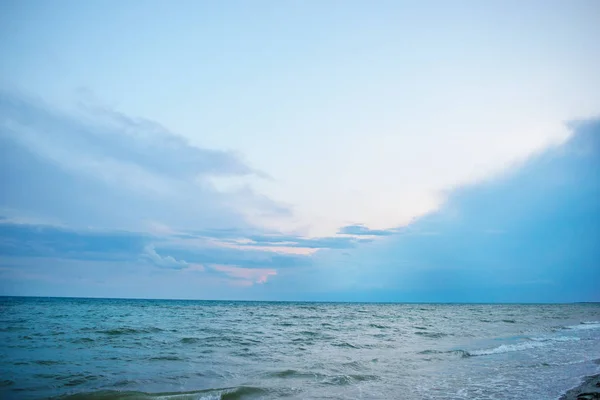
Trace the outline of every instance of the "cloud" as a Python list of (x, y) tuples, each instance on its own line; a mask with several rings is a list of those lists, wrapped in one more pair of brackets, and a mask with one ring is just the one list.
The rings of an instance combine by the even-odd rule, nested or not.
[(167, 254), (179, 260), (185, 260), (189, 263), (201, 264), (236, 265), (248, 268), (260, 268), (264, 267), (289, 269), (311, 264), (311, 253), (293, 252), (276, 252), (267, 246), (255, 247), (227, 245), (209, 238), (180, 240), (176, 238), (165, 237), (157, 239), (153, 242), (156, 247), (157, 252)]
[[(446, 201), (440, 209), (416, 220), (394, 235), (348, 250), (317, 253), (313, 260), (312, 281), (319, 282), (318, 292), (344, 300), (423, 301), (566, 301), (600, 300), (596, 282), (600, 281), (600, 245), (600, 119), (571, 124), (574, 133), (566, 143), (548, 149), (488, 180), (458, 188), (448, 193)], [(342, 232), (361, 232), (353, 228)], [(299, 285), (296, 278), (290, 286)]]
[(258, 268), (254, 269), (248, 268), (242, 268), (237, 266), (227, 265), (212, 265), (211, 268), (216, 271), (221, 272), (234, 279), (238, 285), (240, 280), (242, 285), (262, 284), (266, 283), (269, 277), (277, 275), (277, 271), (274, 269)]
[(170, 256), (162, 256), (157, 253), (155, 249), (154, 245), (147, 245), (144, 250), (143, 257), (151, 262), (155, 265), (159, 267), (165, 268), (182, 269), (190, 267), (190, 265), (186, 261), (182, 260), (178, 261), (174, 257)]
[[(243, 267), (254, 268), (266, 265), (281, 268), (290, 268), (309, 263), (308, 254), (299, 253), (274, 252), (266, 245), (260, 248), (241, 246), (224, 246), (218, 238), (189, 236), (167, 233), (150, 234), (141, 232), (86, 229), (73, 229), (48, 225), (17, 223), (6, 220), (0, 220), (0, 255), (19, 258), (30, 257), (71, 259), (75, 260), (124, 261), (137, 262), (142, 260), (154, 266), (163, 268), (186, 269), (194, 265), (211, 264), (225, 264), (233, 262)], [(244, 233), (237, 231), (236, 237)]]
[(259, 248), (271, 248), (271, 250), (300, 248), (308, 250), (327, 249), (344, 249), (356, 247), (359, 243), (368, 241), (368, 239), (357, 239), (350, 237), (337, 236), (327, 237), (307, 238), (300, 236), (273, 233), (269, 234), (248, 234), (242, 238), (242, 240), (237, 239), (229, 240), (229, 243), (234, 243), (236, 247)]
[(396, 233), (396, 230), (392, 229), (386, 230), (374, 230), (370, 229), (363, 225), (349, 225), (341, 228), (338, 232), (339, 234), (354, 235), (358, 236), (362, 235), (377, 236), (387, 236)]
[(37, 225), (13, 223), (5, 219), (0, 225), (0, 255), (16, 257), (59, 257), (65, 259), (94, 260), (134, 260), (151, 239), (151, 236), (141, 233), (118, 231), (77, 230), (47, 225)]
[[(342, 226), (335, 236), (313, 238), (270, 230), (251, 222), (247, 215), (288, 218), (292, 210), (255, 192), (242, 181), (248, 177), (265, 179), (233, 153), (196, 148), (153, 122), (133, 119), (109, 110), (89, 109), (81, 114), (67, 114), (15, 95), (0, 94), (0, 291), (4, 294), (89, 294), (142, 297), (251, 298), (301, 300), (456, 301), (557, 301), (600, 300), (595, 283), (599, 281), (600, 237), (600, 121), (581, 121), (570, 125), (574, 133), (566, 143), (548, 149), (490, 179), (448, 191), (443, 206), (401, 228), (377, 231), (360, 224)], [(230, 177), (243, 183), (235, 189), (218, 188), (212, 183), (214, 177)]]
[[(143, 282), (156, 287), (168, 282), (169, 288), (160, 286), (164, 297), (198, 297), (198, 288), (210, 289), (211, 296), (221, 296), (215, 288), (237, 287), (241, 289), (267, 282), (268, 278), (277, 275), (276, 267), (292, 267), (307, 257), (283, 255), (261, 250), (249, 249), (232, 249), (216, 247), (210, 243), (180, 242), (179, 238), (164, 234), (153, 235), (137, 232), (103, 231), (88, 229), (74, 230), (62, 227), (16, 223), (7, 218), (0, 221), (0, 293), (13, 295), (42, 293), (60, 295), (80, 293), (78, 287), (84, 284), (101, 296), (114, 295), (134, 297), (147, 293), (147, 288), (137, 287), (138, 292), (123, 293), (122, 285), (126, 283), (133, 287)], [(190, 286), (185, 293), (177, 288), (192, 281), (197, 283), (196, 292)], [(237, 262), (236, 266), (226, 265), (232, 261)]]
[(40, 101), (0, 91), (0, 165), (2, 190), (0, 196), (0, 212), (10, 218), (25, 218), (80, 227), (90, 226), (139, 230), (148, 225), (161, 225), (176, 229), (207, 228), (250, 227), (249, 216), (290, 217), (289, 209), (246, 186), (239, 190), (225, 193), (218, 190), (211, 183), (211, 178), (221, 176), (266, 178), (265, 174), (250, 167), (236, 153), (198, 148), (154, 122), (129, 117), (112, 110), (86, 106), (80, 113), (67, 113), (51, 108)]
[(84, 115), (68, 115), (52, 109), (41, 102), (5, 93), (0, 93), (0, 108), (4, 117), (8, 119), (4, 124), (5, 132), (26, 145), (37, 153), (69, 167), (81, 168), (86, 166), (90, 168), (119, 165), (125, 170), (135, 165), (142, 170), (166, 176), (184, 178), (193, 178), (199, 176), (264, 174), (253, 170), (240, 160), (238, 156), (231, 152), (203, 149), (191, 146), (185, 139), (172, 133), (157, 123), (146, 119), (130, 117), (111, 109), (95, 106), (83, 106)]

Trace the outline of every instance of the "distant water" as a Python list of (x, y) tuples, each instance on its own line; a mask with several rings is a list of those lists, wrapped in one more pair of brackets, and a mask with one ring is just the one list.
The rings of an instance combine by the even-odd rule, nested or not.
[(542, 305), (461, 305), (292, 303), (32, 298), (0, 298), (0, 398), (11, 399), (45, 398), (57, 396), (103, 399), (308, 399), (555, 399), (568, 388), (578, 384), (580, 377), (600, 372), (600, 304)]

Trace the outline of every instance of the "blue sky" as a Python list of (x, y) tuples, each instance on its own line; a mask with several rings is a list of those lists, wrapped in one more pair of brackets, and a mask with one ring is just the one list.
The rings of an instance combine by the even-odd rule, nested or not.
[(31, 1), (5, 1), (0, 7), (0, 294), (279, 300), (400, 301), (600, 301), (600, 214), (600, 74), (600, 5), (593, 1), (535, 1), (315, 2), (244, 2), (62, 1), (53, 4)]

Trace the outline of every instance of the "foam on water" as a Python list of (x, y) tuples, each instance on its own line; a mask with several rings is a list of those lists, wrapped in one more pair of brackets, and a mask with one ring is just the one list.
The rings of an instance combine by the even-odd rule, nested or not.
[(513, 344), (504, 344), (494, 348), (468, 351), (469, 356), (480, 356), (498, 354), (521, 351), (531, 349), (548, 346), (552, 345), (552, 342), (575, 341), (579, 340), (579, 338), (560, 338), (558, 339), (546, 339), (542, 341), (538, 341), (534, 340)]
[(560, 342), (577, 341), (581, 340), (581, 338), (573, 336), (561, 336), (557, 337), (533, 337), (528, 339), (538, 342)]
[(582, 339), (581, 338), (572, 336), (562, 336), (558, 337), (525, 337), (524, 340), (517, 343), (505, 344), (496, 347), (471, 350), (463, 350), (463, 349), (444, 351), (427, 349), (429, 350), (420, 351), (418, 354), (426, 355), (439, 354), (456, 355), (462, 357), (473, 357), (507, 353), (539, 348), (553, 345), (554, 343), (567, 342), (576, 342)]
[(584, 321), (578, 325), (574, 325), (566, 326), (565, 328), (572, 330), (583, 330), (600, 329), (600, 322), (598, 321)]

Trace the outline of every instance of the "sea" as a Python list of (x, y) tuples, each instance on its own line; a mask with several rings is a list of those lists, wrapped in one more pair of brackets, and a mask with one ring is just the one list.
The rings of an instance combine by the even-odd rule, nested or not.
[(34, 399), (53, 398), (76, 399), (305, 399), (557, 399), (568, 389), (579, 384), (582, 377), (600, 373), (600, 304), (400, 304), (267, 302), (1, 297), (0, 302), (0, 399)]

